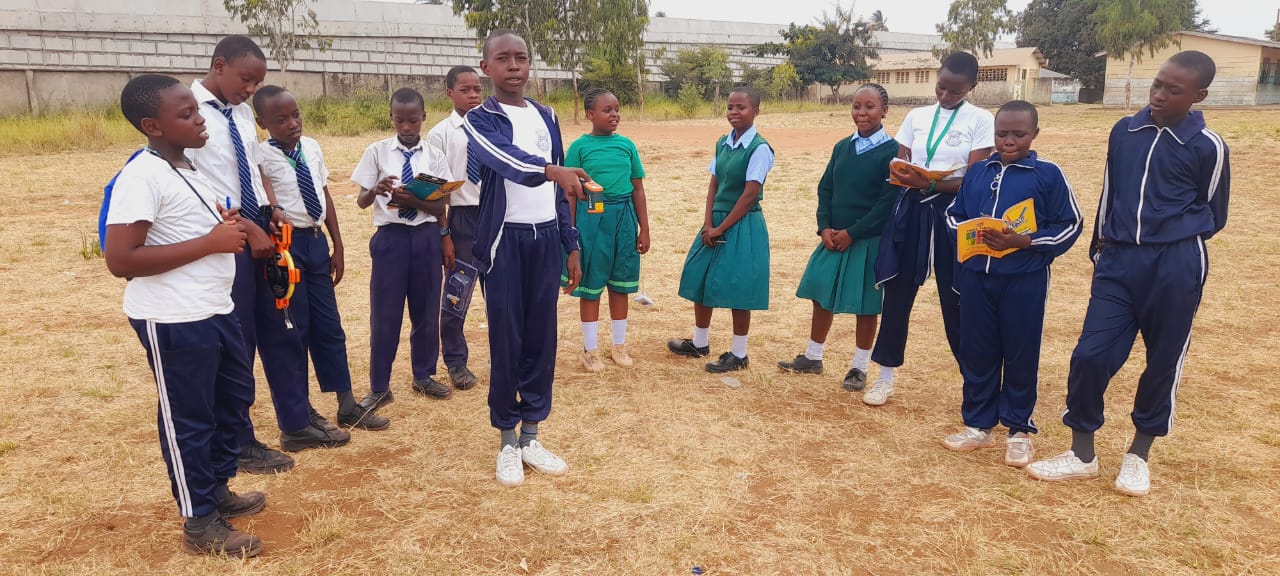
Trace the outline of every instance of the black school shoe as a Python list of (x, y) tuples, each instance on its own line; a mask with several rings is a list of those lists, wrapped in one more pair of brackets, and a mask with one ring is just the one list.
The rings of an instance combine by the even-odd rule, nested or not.
[(218, 510), (222, 517), (230, 519), (253, 515), (265, 509), (266, 503), (266, 495), (262, 492), (256, 491), (238, 494), (228, 490), (218, 503)]
[(298, 431), (281, 433), (280, 440), (281, 448), (286, 451), (295, 452), (313, 448), (325, 448), (342, 446), (348, 443), (350, 439), (350, 433), (340, 429), (327, 430), (319, 427), (312, 423), (308, 423), (306, 427)]
[(259, 441), (255, 440), (251, 445), (241, 447), (238, 462), (238, 471), (251, 474), (272, 474), (286, 472), (294, 467), (294, 462), (291, 457), (277, 450), (269, 448)]
[(701, 347), (694, 346), (692, 339), (670, 339), (667, 343), (668, 350), (677, 355), (687, 357), (696, 358), (700, 358), (709, 356), (710, 350), (709, 346)]
[(412, 386), (414, 392), (436, 399), (449, 399), (452, 395), (452, 390), (448, 387), (431, 377), (421, 379), (415, 379)]
[(371, 431), (377, 431), (387, 429), (391, 424), (391, 420), (387, 417), (376, 414), (371, 410), (358, 404), (350, 410), (346, 412), (339, 412), (337, 415), (338, 425), (344, 428), (358, 428)]
[(467, 390), (475, 386), (479, 379), (465, 366), (450, 367), (448, 371), (452, 385), (459, 390)]
[(223, 517), (218, 517), (200, 530), (194, 531), (184, 527), (182, 549), (189, 554), (224, 556), (236, 558), (250, 558), (258, 555), (262, 549), (262, 543), (259, 538), (236, 529)]
[(822, 374), (824, 369), (822, 360), (811, 360), (802, 354), (796, 356), (794, 360), (790, 361), (778, 361), (778, 367), (787, 372), (806, 374)]
[(380, 392), (371, 392), (358, 402), (359, 406), (371, 412), (375, 411), (389, 404), (394, 402), (394, 398), (390, 390)]
[(314, 407), (310, 407), (310, 424), (323, 430), (330, 431), (338, 430), (338, 427), (333, 424), (322, 416)]
[(866, 374), (863, 370), (856, 368), (851, 368), (845, 376), (842, 386), (845, 390), (852, 391), (859, 391), (863, 390), (866, 384)]
[(731, 352), (725, 352), (719, 357), (718, 361), (706, 364), (706, 370), (711, 373), (723, 373), (733, 371), (743, 370), (748, 368), (748, 358), (739, 358)]

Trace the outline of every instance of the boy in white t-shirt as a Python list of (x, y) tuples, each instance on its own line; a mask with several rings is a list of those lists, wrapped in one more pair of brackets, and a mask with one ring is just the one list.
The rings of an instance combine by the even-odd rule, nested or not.
[(236, 269), (233, 255), (242, 252), (248, 234), (237, 212), (221, 206), (208, 180), (185, 156), (185, 149), (202, 147), (208, 138), (193, 92), (169, 76), (143, 75), (130, 80), (121, 93), (122, 114), (149, 139), (147, 150), (125, 166), (116, 180), (107, 218), (105, 260), (112, 275), (128, 279), (124, 293), (124, 311), (143, 345), (157, 385), (159, 440), (180, 514), (185, 517), (183, 549), (191, 553), (251, 557), (261, 552), (261, 540), (233, 528), (225, 519), (257, 513), (266, 506), (265, 496), (259, 491), (238, 495), (228, 489), (227, 480), (236, 475), (239, 452), (238, 433), (249, 424), (245, 415), (253, 397), (253, 378), (240, 328), (232, 313), (231, 291)]

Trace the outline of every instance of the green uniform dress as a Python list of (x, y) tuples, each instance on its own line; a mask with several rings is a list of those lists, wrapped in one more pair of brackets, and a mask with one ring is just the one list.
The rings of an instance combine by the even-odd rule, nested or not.
[[(640, 256), (637, 249), (638, 221), (632, 197), (634, 189), (631, 179), (644, 178), (645, 174), (637, 148), (631, 140), (621, 135), (600, 136), (585, 134), (573, 142), (566, 153), (565, 166), (582, 168), (598, 184), (604, 188), (605, 212), (600, 214), (588, 214), (589, 203), (581, 200), (576, 203), (575, 227), (580, 231), (582, 280), (571, 296), (597, 301), (606, 289), (623, 294), (638, 292), (640, 273)], [(567, 269), (562, 275), (562, 285), (568, 282)]]
[(889, 219), (899, 189), (887, 183), (890, 162), (898, 153), (898, 143), (884, 134), (882, 141), (858, 155), (853, 138), (846, 138), (836, 144), (818, 188), (817, 226), (819, 234), (824, 229), (845, 230), (854, 242), (844, 252), (829, 250), (820, 243), (810, 257), (796, 294), (800, 298), (812, 300), (829, 312), (876, 316), (881, 310), (882, 294), (875, 284), (874, 266), (881, 234)]
[[(678, 293), (681, 297), (707, 307), (743, 310), (767, 310), (769, 302), (769, 277), (770, 273), (768, 232), (759, 202), (764, 194), (762, 183), (760, 196), (747, 213), (721, 237), (722, 243), (709, 248), (701, 241), (701, 233), (694, 238), (683, 269)], [(718, 183), (712, 210), (712, 225), (719, 226), (729, 214), (745, 190), (748, 165), (757, 148), (770, 146), (762, 136), (755, 134), (753, 139), (743, 147), (726, 146), (727, 135), (721, 138), (716, 145), (715, 173)]]

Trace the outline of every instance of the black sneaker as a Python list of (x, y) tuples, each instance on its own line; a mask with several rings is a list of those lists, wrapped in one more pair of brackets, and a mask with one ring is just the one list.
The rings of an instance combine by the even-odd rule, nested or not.
[(314, 426), (323, 430), (330, 431), (338, 430), (338, 427), (333, 424), (322, 416), (314, 407), (310, 407), (310, 423)]
[(282, 432), (280, 438), (281, 448), (286, 451), (297, 452), (312, 448), (326, 448), (343, 446), (350, 441), (350, 433), (342, 429), (326, 430), (310, 423), (301, 430), (293, 432)]
[(413, 382), (412, 389), (418, 393), (436, 399), (449, 399), (452, 395), (452, 390), (448, 387), (431, 377), (421, 379), (417, 379)]
[(238, 471), (251, 474), (272, 474), (285, 472), (291, 470), (294, 465), (293, 459), (280, 451), (269, 448), (259, 441), (255, 440), (251, 445), (241, 447), (238, 462)]
[(694, 346), (692, 339), (670, 339), (667, 343), (668, 350), (677, 355), (687, 357), (700, 358), (709, 356), (710, 352), (709, 346), (701, 347)]
[(380, 392), (371, 392), (358, 402), (358, 405), (370, 411), (376, 411), (384, 406), (394, 402), (394, 398), (390, 390)]
[(383, 430), (389, 427), (391, 423), (390, 419), (384, 416), (379, 415), (361, 405), (357, 405), (347, 412), (339, 412), (337, 418), (339, 426), (346, 428), (358, 428), (373, 431)]
[(866, 384), (866, 373), (862, 370), (858, 368), (851, 368), (845, 376), (842, 385), (845, 390), (852, 391), (859, 391), (863, 390)]
[(202, 529), (195, 532), (184, 527), (184, 535), (182, 547), (185, 552), (197, 555), (225, 555), (229, 557), (248, 558), (256, 556), (262, 551), (262, 542), (258, 537), (236, 530), (224, 517), (218, 517)]
[(748, 369), (748, 357), (739, 358), (731, 352), (725, 352), (719, 357), (718, 361), (706, 364), (706, 371), (713, 373), (720, 373)]
[(794, 360), (790, 361), (779, 361), (778, 365), (782, 370), (793, 373), (812, 374), (822, 374), (824, 369), (822, 360), (811, 360), (802, 354), (796, 356)]
[(467, 390), (475, 386), (479, 379), (465, 366), (452, 367), (448, 369), (449, 376), (452, 384), (459, 390)]
[(256, 491), (238, 494), (228, 490), (219, 502), (218, 510), (222, 517), (229, 519), (253, 515), (263, 510), (266, 505), (266, 495), (262, 492)]

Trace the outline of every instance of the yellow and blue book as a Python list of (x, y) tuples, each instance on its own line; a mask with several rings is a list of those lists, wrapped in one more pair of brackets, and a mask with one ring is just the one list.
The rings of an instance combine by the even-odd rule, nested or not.
[(414, 194), (419, 200), (430, 201), (438, 200), (455, 191), (463, 185), (464, 181), (451, 181), (419, 172), (414, 179), (403, 184), (404, 189)]
[(961, 263), (974, 256), (989, 256), (1000, 258), (1018, 249), (1014, 248), (998, 251), (991, 248), (985, 243), (985, 231), (990, 230), (1002, 231), (1007, 227), (1020, 234), (1029, 234), (1037, 231), (1037, 226), (1033, 199), (1029, 198), (1012, 206), (1004, 212), (1002, 218), (982, 217), (971, 219), (960, 223), (957, 228), (957, 256)]

